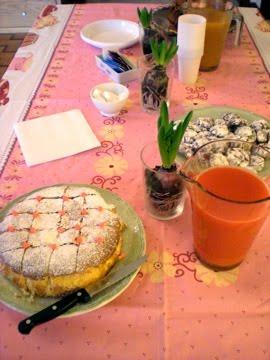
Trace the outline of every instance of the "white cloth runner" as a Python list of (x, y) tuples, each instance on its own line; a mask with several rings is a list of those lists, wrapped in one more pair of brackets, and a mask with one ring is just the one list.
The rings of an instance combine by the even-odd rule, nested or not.
[(247, 26), (250, 33), (260, 53), (266, 67), (269, 73), (270, 73), (270, 32), (264, 32), (257, 27), (258, 23), (262, 21), (263, 20), (261, 16), (255, 15), (258, 13), (258, 9), (254, 8), (252, 8), (240, 7), (239, 9), (244, 18), (244, 21)]
[(50, 6), (45, 7), (38, 19), (38, 23), (29, 30), (37, 39), (25, 46), (19, 48), (12, 62), (0, 81), (0, 172), (1, 172), (9, 155), (15, 140), (15, 135), (13, 129), (15, 124), (23, 120), (30, 106), (32, 98), (37, 90), (43, 75), (49, 63), (53, 53), (72, 11), (74, 5), (64, 5)]
[(15, 131), (23, 154), (27, 165), (30, 166), (66, 157), (100, 146), (100, 143), (92, 131), (85, 118), (80, 110), (75, 109), (66, 112), (38, 118), (31, 120), (22, 122), (15, 124)]

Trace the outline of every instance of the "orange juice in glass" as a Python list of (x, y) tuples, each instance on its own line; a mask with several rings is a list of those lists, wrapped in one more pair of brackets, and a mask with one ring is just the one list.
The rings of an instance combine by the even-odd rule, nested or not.
[[(194, 156), (187, 160), (182, 169), (182, 174), (186, 180), (187, 187), (191, 198), (194, 248), (200, 260), (207, 265), (218, 270), (233, 268), (243, 261), (261, 227), (269, 213), (270, 203), (270, 192), (265, 180), (255, 173), (240, 166), (236, 167), (225, 166), (211, 167), (209, 161), (217, 142), (211, 142), (201, 147)], [(218, 142), (227, 146), (248, 147), (247, 142), (223, 140)]]

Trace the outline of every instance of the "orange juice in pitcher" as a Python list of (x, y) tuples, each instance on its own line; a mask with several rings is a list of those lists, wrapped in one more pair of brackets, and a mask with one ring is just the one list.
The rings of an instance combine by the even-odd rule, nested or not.
[(190, 1), (187, 13), (192, 13), (201, 15), (205, 17), (207, 22), (206, 23), (205, 43), (204, 52), (200, 66), (200, 70), (205, 71), (209, 71), (214, 70), (218, 67), (228, 31), (231, 20), (231, 12), (225, 10), (225, 1), (221, 0), (199, 0), (195, 1)]

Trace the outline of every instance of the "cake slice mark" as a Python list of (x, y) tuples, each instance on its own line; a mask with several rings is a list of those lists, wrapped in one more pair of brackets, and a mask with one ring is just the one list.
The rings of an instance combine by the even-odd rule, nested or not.
[(52, 249), (52, 251), (49, 258), (47, 270), (48, 278), (48, 285), (50, 289), (51, 287), (51, 283), (50, 268), (52, 256), (55, 250), (56, 252), (57, 248), (62, 245), (57, 244), (57, 239), (58, 241), (61, 232), (63, 232), (62, 229), (63, 229), (61, 226), (62, 217), (65, 213), (64, 208), (64, 198), (67, 188), (66, 186), (64, 189), (64, 191), (62, 197), (59, 198), (62, 198), (62, 206), (61, 210), (57, 213), (60, 215), (57, 226), (57, 232), (56, 243), (53, 243), (48, 246)]
[(26, 250), (30, 247), (31, 247), (31, 245), (28, 240), (26, 240), (22, 242), (22, 248)]
[(7, 249), (3, 251), (1, 251), (1, 254), (4, 254), (10, 251), (14, 251), (22, 248), (22, 246), (18, 246), (18, 247), (10, 249)]
[(16, 230), (15, 226), (13, 225), (8, 225), (7, 230), (7, 232), (15, 232)]
[[(66, 229), (60, 226), (58, 228), (57, 226), (57, 231), (59, 234), (65, 232), (66, 230)], [(61, 217), (59, 221), (60, 223), (60, 224), (57, 225), (61, 225), (61, 223)]]
[[(24, 259), (26, 252), (27, 251), (32, 251), (30, 250), (31, 246), (29, 240), (30, 236), (30, 230), (32, 227), (32, 223), (33, 225), (34, 218), (32, 218), (32, 222), (29, 229), (25, 229), (26, 232), (27, 230), (27, 238), (22, 244), (22, 248), (23, 246), (24, 251), (21, 262), (20, 271), (21, 272), (23, 271)], [(27, 243), (27, 247), (26, 245)], [(29, 244), (30, 246), (28, 246)]]
[(77, 272), (78, 266), (78, 257), (80, 245), (84, 242), (84, 238), (82, 235), (81, 231), (82, 231), (84, 215), (86, 215), (88, 214), (87, 209), (85, 209), (86, 202), (86, 198), (85, 196), (81, 196), (79, 197), (83, 197), (83, 207), (81, 212), (81, 216), (82, 215), (78, 224), (77, 224), (79, 228), (79, 234), (77, 238), (75, 240), (76, 246), (77, 244), (77, 249), (75, 263), (75, 268)]
[[(65, 193), (61, 196), (50, 197), (46, 197), (38, 195), (37, 196), (29, 197), (29, 200), (37, 200), (37, 204), (41, 202), (43, 200), (57, 200), (61, 199), (65, 201), (72, 200), (82, 197), (85, 199), (87, 195), (88, 196), (97, 196), (97, 194), (93, 194), (93, 193), (88, 194), (84, 192), (80, 194), (75, 196), (66, 196)], [(58, 214), (62, 215), (67, 212), (63, 209), (59, 211), (40, 211), (42, 210), (37, 211), (36, 209), (33, 211), (22, 211), (12, 210), (12, 211), (8, 213), (8, 215), (12, 215), (15, 217), (19, 215), (27, 214), (31, 215), (35, 218), (42, 214)], [(87, 209), (96, 209), (100, 211), (106, 210), (111, 211), (110, 209), (107, 209), (100, 206), (96, 207), (89, 207), (88, 205)], [(26, 199), (22, 199), (18, 204), (24, 201)], [(68, 188), (68, 185), (64, 190), (65, 192)]]
[(54, 243), (48, 245), (53, 251), (59, 248), (59, 245)]

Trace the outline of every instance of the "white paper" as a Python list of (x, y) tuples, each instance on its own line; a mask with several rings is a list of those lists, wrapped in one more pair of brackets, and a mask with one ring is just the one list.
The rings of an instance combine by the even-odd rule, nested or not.
[(76, 109), (65, 112), (38, 118), (19, 123), (14, 126), (19, 143), (27, 165), (31, 166), (50, 161), (66, 157), (100, 146), (100, 143), (94, 134), (88, 123), (80, 110)]

